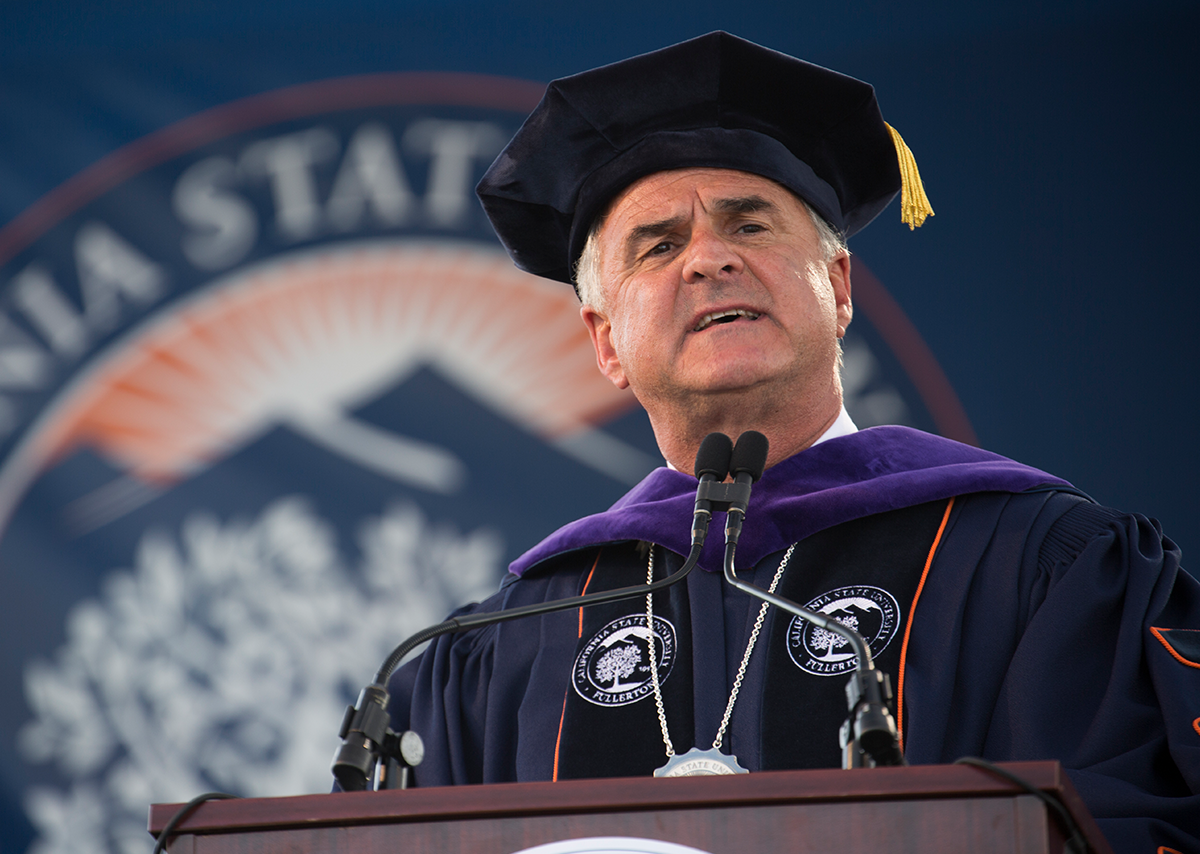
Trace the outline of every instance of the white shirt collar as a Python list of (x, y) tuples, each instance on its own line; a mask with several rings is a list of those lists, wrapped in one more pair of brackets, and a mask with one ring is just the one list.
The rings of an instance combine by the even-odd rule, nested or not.
[[(835, 421), (813, 444), (813, 446), (827, 440), (853, 434), (858, 432), (858, 428), (849, 415), (844, 405), (843, 405)], [(670, 462), (666, 461), (667, 468), (677, 470)]]
[(813, 444), (814, 446), (827, 440), (852, 434), (858, 432), (858, 428), (849, 415), (843, 404), (838, 416), (833, 423)]

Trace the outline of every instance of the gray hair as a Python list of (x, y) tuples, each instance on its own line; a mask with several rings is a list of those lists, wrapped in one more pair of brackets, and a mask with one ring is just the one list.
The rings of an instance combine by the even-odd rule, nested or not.
[[(604, 311), (604, 292), (600, 272), (600, 255), (598, 247), (598, 235), (606, 218), (603, 214), (595, 220), (590, 229), (583, 250), (575, 267), (574, 284), (576, 292), (582, 304), (591, 306), (599, 311)], [(845, 239), (803, 199), (799, 199), (808, 213), (817, 233), (820, 247), (825, 260), (830, 261), (840, 253), (848, 251)]]

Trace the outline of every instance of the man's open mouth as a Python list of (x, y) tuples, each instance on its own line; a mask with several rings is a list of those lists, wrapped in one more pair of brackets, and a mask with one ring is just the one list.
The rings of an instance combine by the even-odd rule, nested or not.
[(731, 309), (723, 311), (710, 313), (702, 318), (693, 331), (698, 332), (703, 330), (714, 324), (732, 322), (740, 318), (745, 318), (751, 320), (757, 319), (760, 315), (754, 312), (743, 309)]

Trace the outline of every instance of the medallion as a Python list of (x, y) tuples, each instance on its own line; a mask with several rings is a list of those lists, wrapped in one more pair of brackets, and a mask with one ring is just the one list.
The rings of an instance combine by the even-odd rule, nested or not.
[(679, 777), (741, 774), (748, 773), (748, 769), (742, 767), (734, 756), (724, 754), (715, 748), (704, 750), (694, 747), (683, 755), (672, 755), (665, 765), (653, 772), (655, 777)]
[[(723, 717), (711, 748), (704, 751), (695, 746), (682, 756), (675, 754), (669, 733), (662, 693), (658, 677), (658, 668), (655, 658), (655, 643), (650, 643), (649, 650), (651, 683), (656, 704), (656, 709), (668, 759), (667, 763), (653, 772), (656, 777), (704, 776), (749, 773), (747, 769), (740, 765), (735, 756), (720, 753), (747, 667), (763, 625), (769, 603), (762, 602), (730, 693)], [(792, 543), (782, 558), (769, 590), (774, 594), (797, 545)], [(653, 597), (647, 593), (646, 627), (654, 626)], [(647, 567), (647, 584), (653, 583), (653, 562), (654, 548), (650, 546)]]

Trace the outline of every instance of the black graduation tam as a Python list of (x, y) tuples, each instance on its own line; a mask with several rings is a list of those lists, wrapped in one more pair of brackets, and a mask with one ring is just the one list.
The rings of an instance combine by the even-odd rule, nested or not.
[(847, 238), (868, 224), (902, 189), (897, 151), (909, 152), (882, 119), (871, 85), (718, 31), (679, 44), (552, 82), (540, 103), (482, 179), (476, 191), (501, 240), (519, 269), (570, 284), (591, 223), (622, 190), (645, 175), (670, 169), (704, 167), (737, 169), (772, 179), (800, 196)]

